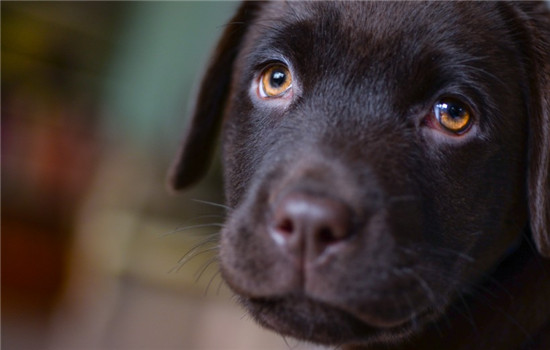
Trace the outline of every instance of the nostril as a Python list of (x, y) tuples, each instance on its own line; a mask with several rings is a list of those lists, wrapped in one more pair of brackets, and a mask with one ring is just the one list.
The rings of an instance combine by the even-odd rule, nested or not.
[(291, 219), (287, 218), (283, 218), (276, 226), (276, 230), (281, 234), (287, 235), (291, 235), (294, 231), (294, 225)]
[(334, 243), (334, 242), (338, 241), (337, 236), (334, 232), (330, 227), (319, 227), (317, 235), (317, 239), (322, 243), (326, 244), (326, 245)]

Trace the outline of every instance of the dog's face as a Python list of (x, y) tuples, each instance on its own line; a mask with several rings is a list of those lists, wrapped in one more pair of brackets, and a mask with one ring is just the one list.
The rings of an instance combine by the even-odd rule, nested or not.
[[(220, 85), (208, 87), (201, 98), (223, 94), (223, 151), (227, 202), (232, 209), (221, 235), (220, 261), (224, 279), (241, 297), (242, 303), (260, 323), (283, 334), (327, 344), (358, 343), (395, 340), (421, 329), (425, 323), (442, 315), (458, 294), (493, 268), (513, 247), (528, 224), (528, 130), (534, 126), (528, 119), (535, 103), (531, 68), (520, 33), (510, 23), (515, 20), (511, 6), (493, 3), (279, 2), (243, 5), (238, 16), (242, 21), (226, 37), (218, 50), (218, 56), (205, 81), (220, 75)], [(549, 151), (539, 150), (536, 157), (547, 159)]]

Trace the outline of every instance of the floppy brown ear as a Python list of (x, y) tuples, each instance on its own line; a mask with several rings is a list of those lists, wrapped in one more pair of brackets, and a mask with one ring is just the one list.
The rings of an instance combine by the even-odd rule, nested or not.
[(529, 40), (527, 53), (530, 75), (530, 94), (531, 100), (529, 116), (529, 155), (528, 182), (530, 221), (531, 229), (535, 243), (541, 255), (550, 258), (550, 126), (550, 12), (545, 2), (531, 3), (521, 3), (526, 18)]
[(224, 110), (229, 93), (233, 64), (238, 53), (241, 41), (253, 16), (256, 11), (257, 3), (244, 1), (235, 15), (228, 24), (213, 54), (201, 83), (179, 152), (169, 172), (168, 182), (171, 190), (180, 190), (191, 185), (201, 179), (208, 169), (215, 149), (216, 140), (220, 129)]

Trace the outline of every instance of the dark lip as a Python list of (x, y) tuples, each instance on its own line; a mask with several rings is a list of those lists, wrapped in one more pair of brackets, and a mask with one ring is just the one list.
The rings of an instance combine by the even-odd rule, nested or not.
[[(304, 333), (300, 332), (300, 328), (309, 329), (309, 334), (314, 334), (315, 339), (307, 338), (303, 340), (317, 341), (328, 345), (346, 343), (355, 343), (364, 344), (377, 342), (377, 339), (396, 339), (405, 338), (421, 329), (427, 323), (438, 315), (436, 311), (429, 308), (421, 310), (418, 314), (395, 325), (387, 327), (377, 327), (369, 324), (358, 315), (342, 308), (302, 295), (290, 295), (285, 297), (269, 298), (256, 298), (242, 297), (241, 301), (252, 313), (258, 322), (279, 332), (298, 338), (304, 338)], [(328, 319), (331, 323), (316, 325), (320, 328), (311, 333), (311, 322), (292, 326), (287, 329), (281, 326), (292, 322), (287, 319), (289, 315), (302, 316), (300, 309), (304, 305), (309, 305), (314, 311), (314, 317), (310, 314), (304, 317), (304, 320), (318, 319)], [(334, 330), (338, 330), (335, 335), (330, 333)], [(336, 319), (339, 325), (332, 324)]]
[[(242, 303), (249, 309), (256, 320), (265, 327), (273, 329), (279, 333), (299, 339), (316, 342), (327, 345), (337, 345), (352, 342), (362, 342), (374, 336), (378, 330), (365, 324), (347, 312), (332, 307), (306, 298), (288, 297), (290, 298), (273, 298), (269, 299), (259, 298), (243, 298)], [(310, 314), (306, 315), (295, 309), (306, 304), (316, 310), (314, 318)], [(336, 319), (343, 327), (333, 324)], [(330, 320), (331, 322), (324, 322), (319, 320)], [(302, 304), (296, 307), (297, 302)]]

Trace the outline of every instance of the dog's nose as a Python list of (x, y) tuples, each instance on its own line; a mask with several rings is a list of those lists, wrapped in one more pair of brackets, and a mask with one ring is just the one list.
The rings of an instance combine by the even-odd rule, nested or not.
[(300, 258), (309, 260), (317, 258), (329, 247), (347, 238), (350, 234), (350, 211), (344, 203), (334, 199), (298, 192), (288, 194), (278, 201), (274, 209), (274, 218), (271, 233), (274, 240), (294, 254), (301, 254)]

